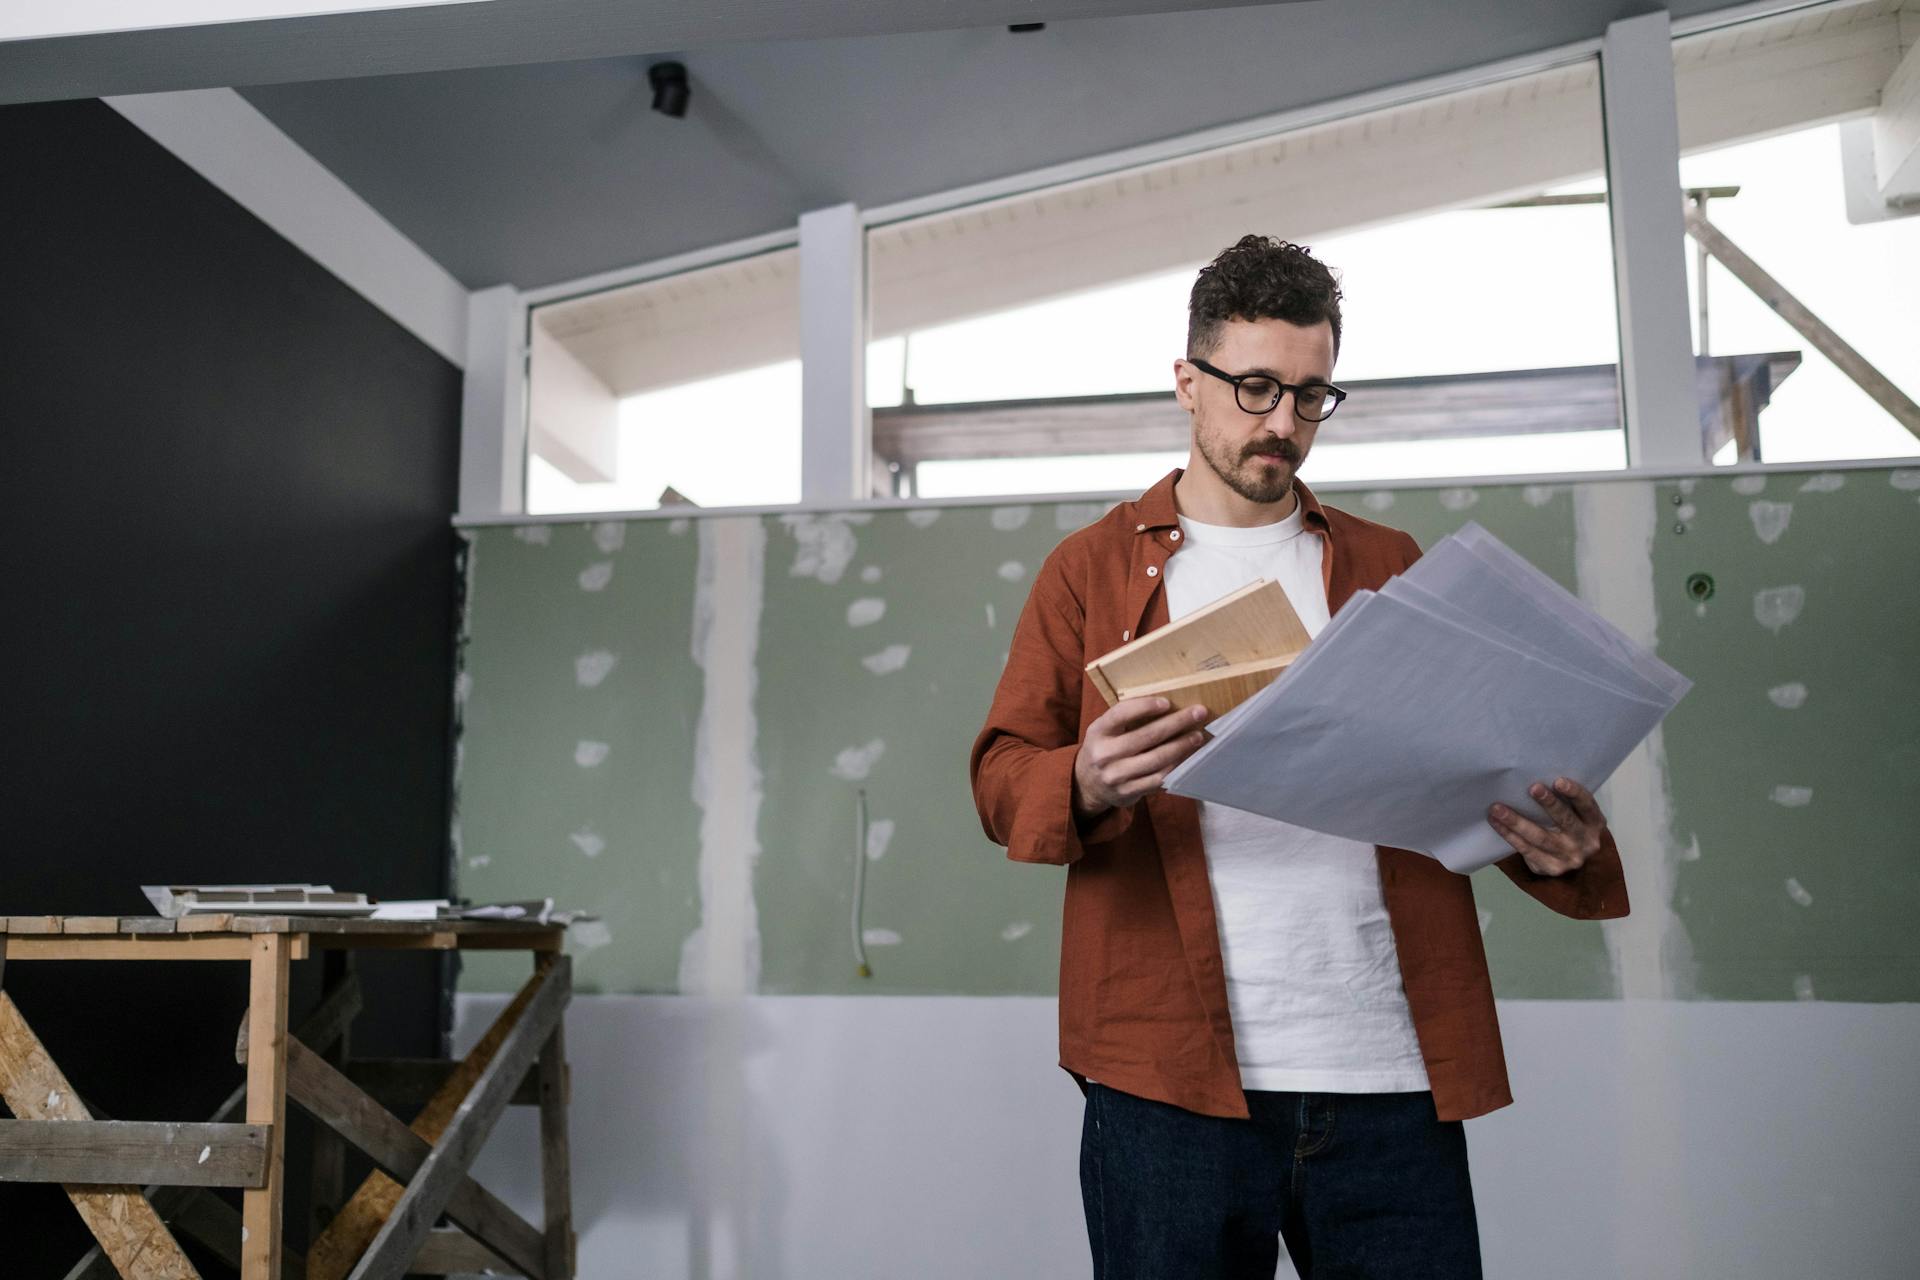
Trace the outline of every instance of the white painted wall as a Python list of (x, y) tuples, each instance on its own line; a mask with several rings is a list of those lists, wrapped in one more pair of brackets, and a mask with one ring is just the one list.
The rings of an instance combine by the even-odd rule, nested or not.
[[(578, 996), (569, 1014), (575, 1202), (582, 1280), (833, 1277), (837, 1280), (1087, 1276), (1090, 1272), (1076, 1184), (1080, 1094), (1055, 1063), (1055, 1001), (1044, 998), (749, 997), (741, 999)], [(1518, 1103), (1468, 1127), (1489, 1280), (1614, 1280), (1618, 1277), (1909, 1278), (1920, 1251), (1920, 1104), (1920, 1005), (1627, 1001), (1525, 1002), (1499, 1006)], [(476, 1167), (478, 1177), (531, 1217), (539, 1211), (534, 1112), (516, 1108)], [(457, 1045), (468, 1046), (505, 998), (467, 995), (458, 1001)]]

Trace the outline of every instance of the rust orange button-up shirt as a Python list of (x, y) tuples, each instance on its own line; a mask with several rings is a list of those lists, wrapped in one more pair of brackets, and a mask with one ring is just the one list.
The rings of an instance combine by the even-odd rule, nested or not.
[[(1083, 733), (1107, 706), (1084, 671), (1087, 662), (1168, 621), (1163, 567), (1181, 547), (1173, 490), (1177, 469), (1142, 496), (1061, 542), (1039, 571), (1015, 633), (1007, 663), (970, 761), (974, 795), (986, 832), (1017, 861), (1067, 866), (1059, 998), (1061, 1067), (1120, 1090), (1208, 1115), (1246, 1118), (1215, 915), (1196, 802), (1163, 792), (1078, 825), (1072, 810), (1074, 763)], [(1494, 1002), (1469, 879), (1418, 853), (1379, 846), (1376, 858), (1409, 1006), (1439, 1116), (1447, 1121), (1483, 1114), (1511, 1102)], [(1320, 537), (1329, 611), (1337, 611), (1357, 588), (1378, 588), (1420, 556), (1411, 536), (1321, 504), (1297, 481), (1305, 528)], [(1599, 855), (1567, 877), (1539, 877), (1515, 854), (1497, 865), (1526, 892), (1563, 915), (1584, 919), (1624, 917), (1629, 905), (1618, 852), (1609, 834)]]

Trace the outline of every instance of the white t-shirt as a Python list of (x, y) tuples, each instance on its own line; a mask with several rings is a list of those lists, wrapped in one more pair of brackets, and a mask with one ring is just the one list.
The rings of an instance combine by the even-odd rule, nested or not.
[[(1430, 1086), (1414, 1032), (1372, 846), (1308, 830), (1227, 807), (1201, 802), (1200, 821), (1216, 911), (1242, 1087), (1257, 1090), (1370, 1093), (1426, 1090)], [(1167, 561), (1164, 580), (1171, 617), (1176, 619), (1259, 578), (1279, 581), (1309, 634), (1317, 634), (1330, 619), (1322, 580), (1322, 539), (1305, 531), (1299, 505), (1284, 521), (1254, 528), (1232, 528), (1179, 520), (1186, 545)]]

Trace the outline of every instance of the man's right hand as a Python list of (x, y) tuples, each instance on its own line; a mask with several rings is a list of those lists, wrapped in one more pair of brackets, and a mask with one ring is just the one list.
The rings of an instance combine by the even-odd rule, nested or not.
[(1159, 789), (1166, 773), (1202, 746), (1206, 738), (1200, 727), (1209, 716), (1204, 706), (1170, 711), (1170, 704), (1165, 698), (1133, 698), (1118, 702), (1088, 727), (1074, 766), (1074, 810), (1078, 819), (1092, 819), (1112, 808), (1126, 808)]

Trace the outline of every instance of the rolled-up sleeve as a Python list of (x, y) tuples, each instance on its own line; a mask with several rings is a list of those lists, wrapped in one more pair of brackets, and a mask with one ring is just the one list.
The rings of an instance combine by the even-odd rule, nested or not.
[(1076, 861), (1091, 847), (1115, 839), (1132, 822), (1132, 809), (1114, 809), (1083, 825), (1073, 811), (1074, 769), (1080, 745), (1082, 705), (1086, 692), (1083, 608), (1068, 585), (1059, 550), (1044, 563), (1021, 614), (985, 725), (974, 742), (969, 766), (974, 798), (986, 834), (1014, 860), (1064, 865)]

